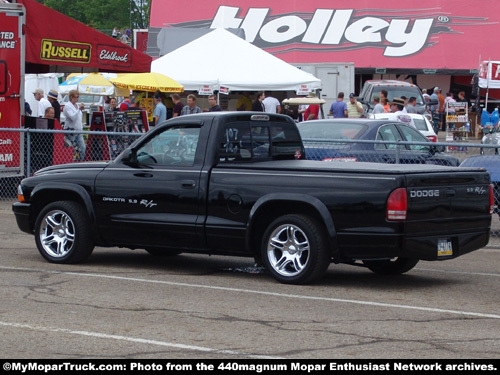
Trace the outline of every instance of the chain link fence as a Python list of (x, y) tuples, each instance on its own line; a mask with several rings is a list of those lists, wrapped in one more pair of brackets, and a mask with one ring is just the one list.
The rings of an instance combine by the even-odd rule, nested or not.
[[(37, 171), (47, 166), (84, 161), (109, 161), (115, 159), (120, 153), (137, 139), (143, 133), (108, 132), (94, 131), (72, 131), (56, 130), (0, 128), (0, 200), (8, 200), (17, 197), (17, 186), (21, 179), (32, 175)], [(83, 137), (83, 147), (81, 147), (77, 137)]]
[[(72, 131), (32, 129), (0, 129), (0, 201), (13, 201), (17, 193), (17, 186), (22, 178), (33, 175), (36, 171), (51, 165), (85, 161), (110, 161), (115, 159), (120, 153), (137, 139), (142, 133), (105, 132), (87, 131), (76, 132)], [(421, 142), (359, 141), (348, 139), (337, 140), (333, 139), (319, 140), (303, 139), (307, 158), (329, 162), (363, 161), (381, 163), (408, 164), (421, 163), (456, 166), (467, 160), (464, 164), (486, 168), (490, 173), (497, 201), (500, 205), (500, 157), (497, 146), (470, 142), (439, 142), (430, 144)], [(85, 153), (79, 149), (77, 142), (72, 142), (69, 136), (82, 135), (86, 146)], [(497, 211), (493, 219), (492, 235), (500, 236), (500, 224)]]

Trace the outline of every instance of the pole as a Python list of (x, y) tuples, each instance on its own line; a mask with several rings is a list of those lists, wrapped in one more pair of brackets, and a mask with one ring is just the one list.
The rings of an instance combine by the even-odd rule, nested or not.
[(484, 110), (487, 110), (488, 99), (489, 93), (489, 82), (491, 78), (491, 60), (488, 61), (487, 74), (487, 78), (486, 76), (487, 84), (487, 89), (485, 101), (485, 106)]

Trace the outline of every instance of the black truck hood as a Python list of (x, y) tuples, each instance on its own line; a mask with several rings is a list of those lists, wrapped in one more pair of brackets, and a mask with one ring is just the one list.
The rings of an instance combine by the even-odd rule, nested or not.
[(65, 170), (71, 170), (92, 169), (101, 170), (105, 168), (109, 165), (109, 162), (84, 162), (80, 163), (72, 163), (49, 166), (38, 171), (33, 175), (37, 176), (49, 173), (62, 171)]

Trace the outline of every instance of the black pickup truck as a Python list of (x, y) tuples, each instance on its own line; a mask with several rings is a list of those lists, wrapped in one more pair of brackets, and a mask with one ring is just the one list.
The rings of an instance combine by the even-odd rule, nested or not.
[(143, 136), (112, 162), (78, 163), (48, 167), (23, 180), (18, 189), (19, 202), (12, 204), (19, 229), (34, 235), (38, 250), (47, 261), (58, 263), (84, 262), (96, 246), (144, 249), (154, 255), (171, 255), (187, 252), (255, 257), (279, 282), (300, 284), (316, 280), (324, 275), (330, 263), (360, 264), (377, 273), (400, 274), (412, 269), (419, 260), (442, 260), (451, 259), (485, 246), (488, 242), (494, 201), (489, 175), (484, 169), (447, 167), (428, 165), (392, 165), (376, 163), (328, 163), (304, 160), (304, 149), (295, 123), (287, 116), (248, 112), (224, 112), (184, 116), (165, 122)]

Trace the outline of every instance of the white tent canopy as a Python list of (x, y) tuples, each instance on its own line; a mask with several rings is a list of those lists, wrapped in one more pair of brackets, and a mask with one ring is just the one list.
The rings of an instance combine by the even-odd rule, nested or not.
[(153, 61), (151, 71), (161, 73), (170, 77), (183, 85), (185, 90), (201, 91), (214, 90), (224, 91), (225, 88), (234, 91), (258, 91), (262, 90), (279, 91), (293, 90), (302, 93), (321, 88), (321, 81), (312, 75), (293, 66), (253, 45), (224, 29), (216, 29), (195, 40)]

